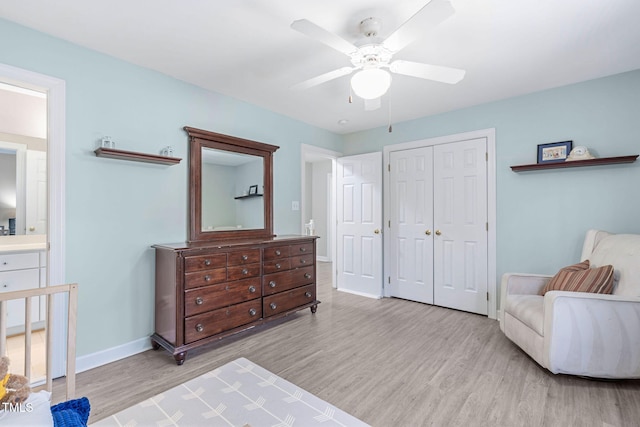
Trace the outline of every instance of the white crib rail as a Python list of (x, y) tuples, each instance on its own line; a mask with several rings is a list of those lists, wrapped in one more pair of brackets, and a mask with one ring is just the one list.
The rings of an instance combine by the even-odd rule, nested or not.
[(45, 324), (46, 336), (46, 390), (51, 392), (53, 384), (52, 372), (53, 356), (52, 358), (53, 340), (54, 310), (54, 299), (57, 294), (68, 294), (66, 370), (66, 400), (73, 399), (75, 395), (76, 330), (77, 318), (77, 299), (78, 285), (74, 283), (12, 292), (0, 293), (0, 355), (6, 355), (7, 327), (7, 302), (11, 300), (25, 300), (25, 376), (31, 377), (31, 342), (32, 332), (31, 309), (31, 299), (47, 295), (47, 319)]

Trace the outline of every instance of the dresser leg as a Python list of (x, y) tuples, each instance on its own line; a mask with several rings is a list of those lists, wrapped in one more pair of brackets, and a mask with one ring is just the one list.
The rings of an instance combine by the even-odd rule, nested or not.
[(315, 314), (317, 310), (317, 306), (318, 308), (317, 304), (310, 307), (310, 309), (312, 314)]
[(180, 353), (176, 354), (175, 353), (174, 358), (178, 366), (184, 365), (182, 364), (184, 363), (186, 356), (186, 352), (182, 352)]

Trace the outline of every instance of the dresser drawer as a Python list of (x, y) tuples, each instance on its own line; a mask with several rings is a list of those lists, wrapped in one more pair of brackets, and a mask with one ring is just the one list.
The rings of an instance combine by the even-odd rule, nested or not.
[(242, 279), (247, 278), (260, 276), (261, 266), (258, 262), (257, 264), (250, 264), (239, 266), (227, 267), (227, 278), (229, 281)]
[(33, 252), (31, 253), (7, 254), (0, 254), (0, 271), (18, 270), (20, 269), (39, 268), (39, 252)]
[(185, 272), (191, 272), (209, 269), (213, 268), (226, 267), (227, 263), (227, 254), (224, 253), (220, 254), (214, 254), (197, 256), (193, 256), (185, 257)]
[(274, 272), (285, 271), (291, 269), (291, 258), (287, 258), (283, 259), (279, 259), (270, 261), (263, 261), (263, 274), (276, 273)]
[(313, 254), (313, 247), (314, 247), (313, 243), (305, 243), (303, 244), (291, 245), (290, 250), (290, 256), (295, 256), (309, 254)]
[(189, 289), (204, 286), (210, 285), (227, 281), (227, 268), (216, 268), (207, 270), (194, 272), (185, 274), (185, 289)]
[(315, 279), (314, 274), (314, 267), (310, 266), (293, 270), (270, 274), (263, 276), (263, 295), (270, 295), (290, 289), (304, 285), (314, 283)]
[(291, 268), (296, 268), (308, 266), (312, 265), (314, 260), (313, 258), (313, 254), (307, 254), (309, 255), (304, 255), (292, 257), (291, 260)]
[(264, 252), (263, 256), (264, 260), (269, 260), (280, 259), (289, 257), (290, 250), (289, 246), (276, 246), (274, 247), (270, 247), (264, 248)]
[(263, 311), (264, 317), (272, 316), (315, 301), (316, 299), (316, 285), (308, 285), (263, 298)]
[(40, 287), (40, 272), (38, 268), (32, 269), (0, 272), (0, 292), (7, 292), (31, 289)]
[(185, 316), (190, 316), (206, 312), (215, 309), (261, 297), (261, 293), (260, 278), (253, 278), (237, 281), (213, 285), (185, 291)]
[(256, 321), (262, 317), (262, 310), (261, 299), (257, 299), (246, 302), (215, 310), (194, 316), (185, 319), (185, 343), (189, 343)]
[(228, 253), (228, 258), (227, 265), (231, 266), (236, 265), (241, 265), (253, 263), (259, 263), (261, 260), (260, 253), (260, 249), (247, 249), (249, 250), (237, 251)]

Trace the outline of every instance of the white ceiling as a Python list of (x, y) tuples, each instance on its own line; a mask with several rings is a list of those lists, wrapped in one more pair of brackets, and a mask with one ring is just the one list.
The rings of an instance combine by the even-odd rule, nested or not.
[[(295, 20), (305, 18), (353, 43), (358, 41), (358, 22), (373, 15), (383, 21), (382, 38), (387, 36), (426, 4), (427, 0), (130, 0), (2, 0), (1, 17), (75, 43), (245, 101), (337, 133), (346, 133), (387, 125), (390, 116), (394, 123), (640, 68), (640, 0), (450, 0), (456, 11), (455, 15), (436, 27), (427, 31), (393, 58), (466, 69), (466, 77), (455, 86), (394, 74), (390, 91), (391, 109), (385, 96), (382, 108), (374, 111), (364, 111), (362, 99), (348, 104), (349, 77), (344, 77), (304, 91), (290, 91), (290, 86), (315, 76), (350, 64), (348, 57), (291, 29), (290, 24)], [(342, 119), (349, 121), (343, 125), (337, 124)]]

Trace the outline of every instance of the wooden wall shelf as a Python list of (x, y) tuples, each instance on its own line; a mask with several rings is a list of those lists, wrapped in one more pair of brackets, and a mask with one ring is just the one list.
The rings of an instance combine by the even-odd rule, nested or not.
[(136, 152), (101, 147), (93, 151), (97, 157), (101, 157), (141, 162), (148, 163), (170, 165), (180, 164), (181, 158), (169, 157), (165, 156), (148, 154)]
[(639, 155), (631, 155), (625, 156), (599, 158), (582, 160), (548, 163), (511, 166), (513, 172), (533, 171), (540, 170), (578, 167), (593, 166), (617, 164), (630, 163), (635, 162)]

